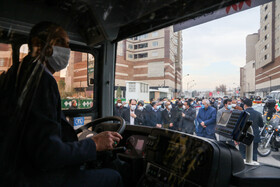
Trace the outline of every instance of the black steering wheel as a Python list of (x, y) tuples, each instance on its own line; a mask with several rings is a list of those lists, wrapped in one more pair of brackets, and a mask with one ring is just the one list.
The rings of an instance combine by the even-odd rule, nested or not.
[[(106, 117), (93, 120), (95, 121), (90, 122), (83, 126), (75, 130), (76, 134), (82, 133), (79, 136), (79, 140), (83, 140), (84, 139), (95, 135), (98, 134), (96, 127), (100, 124), (104, 122), (111, 121), (117, 121), (120, 123), (111, 123), (109, 124), (120, 125), (118, 129), (118, 130), (115, 131), (121, 134), (123, 133), (126, 126), (125, 120), (121, 117), (117, 116), (110, 116)], [(88, 129), (91, 127), (92, 129), (92, 131)]]

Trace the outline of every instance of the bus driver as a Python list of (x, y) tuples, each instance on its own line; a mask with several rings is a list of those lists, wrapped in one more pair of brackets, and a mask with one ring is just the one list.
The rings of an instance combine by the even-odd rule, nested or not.
[[(95, 136), (79, 141), (72, 127), (66, 120), (61, 110), (61, 103), (60, 96), (57, 84), (52, 74), (63, 69), (67, 66), (70, 54), (69, 43), (69, 39), (65, 30), (58, 25), (48, 22), (41, 22), (33, 27), (29, 35), (29, 53), (19, 65), (13, 65), (5, 75), (10, 77), (9, 85), (16, 85), (9, 92), (17, 102), (14, 106), (16, 108), (15, 113), (21, 113), (22, 118), (13, 120), (9, 110), (3, 111), (2, 108), (8, 108), (8, 106), (1, 106), (2, 115), (10, 116), (9, 122), (13, 122), (6, 126), (7, 133), (4, 137), (4, 143), (0, 144), (1, 148), (1, 165), (0, 181), (3, 181), (1, 177), (7, 177), (4, 179), (9, 185), (16, 181), (21, 185), (26, 183), (32, 186), (90, 186), (94, 185), (103, 186), (121, 186), (121, 178), (118, 172), (110, 169), (82, 169), (81, 165), (87, 161), (91, 161), (96, 159), (97, 151), (112, 150), (114, 142), (119, 142), (123, 137), (116, 132), (102, 132)], [(9, 175), (9, 171), (2, 168), (12, 168), (16, 175)], [(21, 125), (16, 128), (16, 123)], [(13, 167), (15, 162), (16, 167)]]

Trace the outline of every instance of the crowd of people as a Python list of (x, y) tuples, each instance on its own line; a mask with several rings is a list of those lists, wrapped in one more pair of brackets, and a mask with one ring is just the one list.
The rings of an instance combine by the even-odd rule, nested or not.
[(263, 127), (262, 114), (256, 111), (252, 108), (253, 100), (246, 98), (242, 99), (228, 98), (227, 97), (223, 98), (219, 97), (220, 98), (177, 98), (175, 102), (173, 102), (167, 98), (162, 98), (157, 100), (151, 99), (149, 104), (145, 105), (143, 101), (138, 101), (135, 99), (131, 99), (128, 104), (123, 103), (119, 98), (117, 101), (114, 110), (114, 115), (123, 117), (127, 124), (136, 125), (140, 125), (161, 128), (167, 128), (199, 136), (218, 140), (219, 141), (226, 142), (236, 146), (238, 145), (243, 157), (245, 157), (245, 146), (220, 135), (215, 134), (215, 128), (221, 117), (223, 112), (227, 110), (244, 110), (250, 113), (250, 118), (253, 122), (254, 139), (253, 160), (257, 161), (257, 145), (260, 140), (259, 133), (259, 127)]

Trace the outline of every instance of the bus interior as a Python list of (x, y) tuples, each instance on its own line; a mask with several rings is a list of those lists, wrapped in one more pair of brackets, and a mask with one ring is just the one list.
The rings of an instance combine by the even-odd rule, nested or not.
[[(83, 129), (79, 129), (77, 133), (87, 131), (87, 127), (92, 127), (96, 133), (106, 130), (118, 131), (122, 134), (123, 139), (111, 156), (101, 162), (101, 167), (117, 157), (122, 161), (126, 162), (129, 166), (125, 173), (124, 182), (125, 186), (253, 186), (262, 186), (266, 185), (277, 186), (280, 179), (280, 168), (264, 164), (256, 165), (246, 165), (238, 150), (232, 146), (216, 141), (191, 135), (173, 130), (127, 125), (123, 123), (122, 119), (109, 117), (113, 115), (114, 96), (117, 42), (127, 38), (134, 37), (201, 16), (243, 1), (241, 0), (149, 0), (124, 1), (102, 0), (10, 0), (0, 2), (0, 44), (8, 45), (11, 51), (10, 65), (21, 62), (24, 45), (27, 44), (29, 32), (33, 25), (42, 21), (54, 22), (65, 28), (70, 38), (71, 55), (75, 52), (85, 55), (87, 63), (84, 69), (88, 72), (86, 79), (77, 83), (77, 87), (82, 84), (86, 85), (87, 89), (84, 93), (90, 95), (91, 100), (84, 101), (84, 107), (78, 109), (62, 110), (69, 120), (74, 117), (85, 117), (87, 124)], [(63, 101), (65, 105), (72, 99)], [(103, 120), (93, 121), (100, 118)]]

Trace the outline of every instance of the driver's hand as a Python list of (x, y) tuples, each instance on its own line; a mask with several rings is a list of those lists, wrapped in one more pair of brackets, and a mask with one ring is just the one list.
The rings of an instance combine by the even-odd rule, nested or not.
[(122, 138), (122, 137), (119, 133), (115, 132), (108, 131), (104, 131), (92, 137), (92, 140), (95, 142), (96, 146), (96, 150), (99, 151), (112, 150), (119, 142)]

